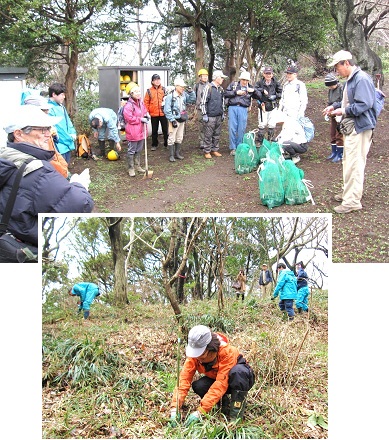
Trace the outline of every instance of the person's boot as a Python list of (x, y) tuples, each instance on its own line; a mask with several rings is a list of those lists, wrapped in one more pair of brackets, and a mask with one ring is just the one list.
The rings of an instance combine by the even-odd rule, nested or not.
[(256, 140), (255, 138), (256, 142), (258, 142), (261, 146), (264, 138), (264, 129), (259, 129), (259, 130), (256, 135)]
[(246, 400), (248, 393), (248, 391), (246, 391), (232, 390), (231, 395), (231, 399), (229, 415), (231, 421), (234, 421), (238, 419), (243, 419), (245, 407), (246, 405)]
[(145, 173), (145, 171), (140, 165), (140, 153), (135, 153), (134, 157), (135, 171), (139, 172), (140, 173)]
[(128, 158), (128, 170), (129, 176), (134, 177), (136, 175), (134, 167), (134, 155), (129, 155)]
[(230, 399), (228, 395), (226, 394), (225, 393), (222, 397), (221, 402), (221, 411), (225, 416), (229, 416), (230, 406)]
[(98, 155), (104, 158), (105, 156), (105, 140), (98, 140), (99, 150), (100, 148), (100, 155)]
[(268, 131), (267, 137), (268, 141), (272, 142), (274, 137), (274, 132), (275, 132), (274, 128), (269, 128)]
[(330, 160), (334, 159), (337, 154), (337, 145), (335, 144), (331, 144), (331, 154), (325, 158), (328, 160)]
[(184, 159), (184, 155), (183, 157), (180, 153), (181, 148), (181, 144), (179, 143), (175, 143), (175, 158), (180, 159), (180, 160)]
[(173, 144), (174, 145), (169, 145), (169, 153), (170, 155), (169, 160), (170, 162), (174, 162), (176, 161), (174, 156), (175, 152), (175, 145)]
[(110, 139), (108, 141), (109, 147), (109, 151), (112, 150), (116, 149), (115, 148), (115, 144), (116, 144), (114, 140)]
[(337, 153), (336, 155), (331, 162), (336, 163), (340, 161), (342, 161), (343, 155), (343, 151), (344, 147), (339, 147), (338, 145), (337, 149)]

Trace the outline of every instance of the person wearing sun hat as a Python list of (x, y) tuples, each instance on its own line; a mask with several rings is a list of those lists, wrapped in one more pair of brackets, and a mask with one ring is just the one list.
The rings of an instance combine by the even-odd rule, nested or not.
[(297, 120), (300, 118), (305, 116), (305, 112), (308, 102), (308, 97), (305, 83), (297, 78), (298, 74), (298, 67), (291, 65), (286, 68), (286, 82), (283, 87), (282, 93), (279, 106), (280, 110), (287, 116)]
[[(93, 201), (88, 191), (88, 186), (86, 182), (70, 182), (59, 173), (50, 162), (55, 152), (50, 149), (48, 143), (51, 134), (50, 127), (60, 122), (60, 117), (47, 116), (38, 106), (30, 105), (22, 105), (16, 112), (8, 115), (8, 121), (4, 129), (8, 137), (7, 146), (0, 150), (0, 219), (3, 216), (6, 204), (9, 198), (17, 172), (21, 165), (28, 160), (32, 160), (26, 167), (18, 189), (16, 198), (9, 222), (7, 231), (20, 241), (36, 247), (38, 243), (38, 213), (90, 213), (93, 208)], [(14, 262), (4, 259), (0, 248), (0, 262)]]
[(343, 192), (334, 196), (335, 200), (341, 202), (341, 205), (334, 207), (334, 211), (339, 214), (345, 214), (362, 209), (361, 199), (363, 195), (364, 173), (368, 153), (372, 142), (373, 132), (377, 122), (377, 115), (375, 105), (375, 88), (371, 77), (357, 66), (351, 53), (342, 49), (334, 54), (328, 66), (335, 68), (338, 75), (347, 79), (344, 88), (342, 100), (326, 107), (323, 111), (323, 115), (343, 117), (340, 123), (341, 131), (344, 137), (344, 151), (342, 163), (343, 173)]
[[(186, 427), (201, 420), (201, 415), (210, 412), (213, 407), (221, 401), (222, 413), (229, 416), (230, 420), (242, 419), (244, 412), (248, 392), (255, 382), (255, 376), (252, 369), (240, 353), (239, 349), (230, 344), (227, 336), (219, 332), (212, 332), (209, 327), (202, 325), (197, 325), (190, 330), (188, 336), (188, 343), (186, 349), (186, 359), (179, 378), (179, 387), (174, 390), (171, 404), (170, 425), (175, 427), (180, 419), (180, 411), (191, 386), (193, 390), (201, 399), (197, 410), (191, 413), (186, 420)], [(200, 379), (192, 381), (196, 372), (204, 375)]]

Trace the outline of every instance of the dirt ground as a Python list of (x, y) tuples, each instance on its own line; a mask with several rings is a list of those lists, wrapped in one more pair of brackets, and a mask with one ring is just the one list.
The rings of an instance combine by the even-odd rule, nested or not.
[[(148, 149), (149, 169), (153, 171), (153, 179), (143, 179), (143, 173), (131, 178), (127, 174), (126, 151), (126, 142), (122, 142), (123, 150), (120, 161), (113, 162), (102, 160), (97, 161), (73, 158), (69, 168), (72, 173), (81, 171), (89, 166), (92, 180), (90, 191), (95, 201), (94, 213), (148, 214), (153, 213), (163, 214), (178, 213), (216, 213), (233, 215), (257, 213), (261, 215), (288, 213), (332, 213), (333, 238), (333, 251), (332, 258), (334, 262), (389, 262), (388, 227), (388, 188), (387, 127), (389, 118), (388, 103), (381, 114), (374, 134), (374, 142), (368, 155), (363, 200), (363, 210), (344, 215), (336, 214), (332, 208), (340, 204), (333, 199), (334, 194), (341, 192), (342, 178), (342, 163), (335, 164), (325, 159), (329, 152), (329, 123), (325, 121), (321, 113), (327, 102), (327, 90), (320, 79), (307, 83), (309, 101), (306, 114), (315, 123), (315, 138), (297, 166), (303, 170), (306, 178), (314, 184), (311, 191), (315, 204), (309, 202), (302, 205), (284, 205), (271, 209), (261, 204), (259, 195), (258, 176), (255, 172), (238, 176), (234, 169), (234, 158), (228, 154), (228, 120), (224, 122), (220, 146), (222, 157), (206, 160), (198, 146), (198, 134), (196, 120), (189, 120), (181, 149), (185, 159), (169, 163), (167, 150), (163, 146), (163, 139), (160, 135), (160, 145), (156, 151), (150, 151), (151, 137), (148, 138)], [(257, 107), (252, 107), (246, 132), (257, 127)]]

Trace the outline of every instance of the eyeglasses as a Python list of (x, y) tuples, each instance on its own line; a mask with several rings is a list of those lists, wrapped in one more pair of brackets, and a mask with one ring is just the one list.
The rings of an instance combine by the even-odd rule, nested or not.
[(33, 130), (42, 132), (40, 133), (42, 134), (46, 134), (48, 131), (50, 134), (51, 130), (51, 127), (29, 127)]

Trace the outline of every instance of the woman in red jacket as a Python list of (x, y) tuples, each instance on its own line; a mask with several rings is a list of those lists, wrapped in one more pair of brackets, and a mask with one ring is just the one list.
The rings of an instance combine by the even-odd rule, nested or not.
[[(194, 392), (200, 396), (200, 404), (196, 411), (189, 416), (186, 421), (187, 426), (201, 419), (201, 415), (209, 412), (214, 405), (222, 401), (222, 412), (233, 420), (243, 417), (248, 390), (253, 386), (255, 379), (254, 372), (240, 353), (238, 349), (230, 344), (226, 336), (220, 333), (213, 333), (207, 326), (199, 325), (192, 328), (189, 333), (186, 351), (187, 358), (182, 369), (179, 380), (179, 387), (174, 390), (171, 405), (170, 425), (175, 426), (180, 417), (180, 410), (191, 386)], [(205, 375), (192, 383), (196, 371)], [(231, 394), (231, 400), (227, 395)]]

